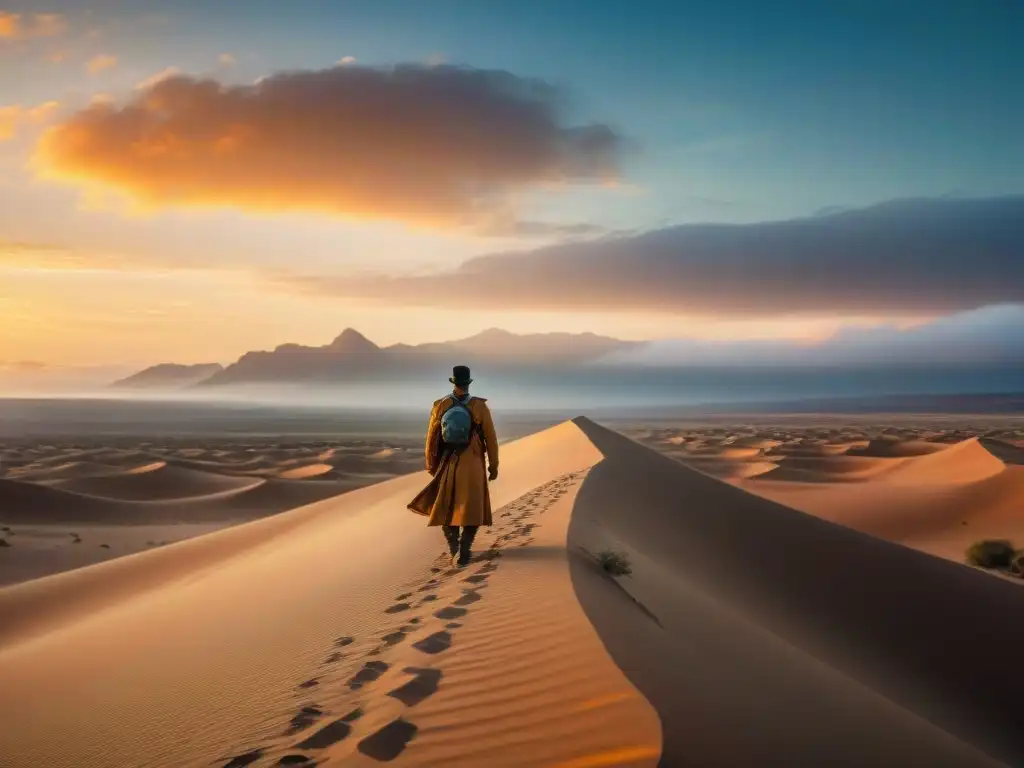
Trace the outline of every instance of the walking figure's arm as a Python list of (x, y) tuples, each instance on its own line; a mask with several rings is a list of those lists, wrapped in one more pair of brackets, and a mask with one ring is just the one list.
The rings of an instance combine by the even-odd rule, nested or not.
[(491, 413), (488, 407), (484, 404), (481, 422), (489, 470), (490, 479), (496, 479), (498, 471), (499, 458), (498, 447), (498, 441)]
[(438, 414), (439, 408), (439, 403), (434, 403), (432, 409), (428, 424), (425, 447), (425, 468), (432, 475), (436, 474), (439, 457), (440, 419)]

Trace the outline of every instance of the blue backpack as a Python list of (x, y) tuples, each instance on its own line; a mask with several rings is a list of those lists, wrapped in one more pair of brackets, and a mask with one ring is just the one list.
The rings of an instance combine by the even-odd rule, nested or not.
[(453, 396), (453, 405), (446, 410), (441, 419), (441, 433), (443, 442), (453, 448), (465, 448), (470, 442), (473, 431), (473, 418), (469, 405), (473, 397), (467, 397), (464, 402)]

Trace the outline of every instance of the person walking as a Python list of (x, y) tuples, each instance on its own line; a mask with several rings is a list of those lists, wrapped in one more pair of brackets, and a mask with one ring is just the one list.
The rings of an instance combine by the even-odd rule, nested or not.
[(485, 398), (469, 395), (469, 387), (472, 381), (468, 366), (455, 366), (450, 381), (454, 391), (433, 403), (428, 425), (425, 449), (426, 468), (433, 480), (407, 505), (410, 510), (428, 518), (427, 526), (441, 526), (453, 563), (461, 568), (468, 565), (472, 557), (472, 546), (479, 527), (493, 524), (488, 482), (498, 479), (498, 443), (491, 413)]

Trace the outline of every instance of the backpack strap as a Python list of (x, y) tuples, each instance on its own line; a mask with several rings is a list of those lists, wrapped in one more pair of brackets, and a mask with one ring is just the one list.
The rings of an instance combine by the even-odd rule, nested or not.
[(471, 418), (475, 423), (472, 412), (469, 406), (474, 397), (468, 394), (465, 400), (461, 400), (453, 394), (449, 394), (446, 398), (450, 398), (454, 406), (458, 406), (463, 408), (470, 412)]

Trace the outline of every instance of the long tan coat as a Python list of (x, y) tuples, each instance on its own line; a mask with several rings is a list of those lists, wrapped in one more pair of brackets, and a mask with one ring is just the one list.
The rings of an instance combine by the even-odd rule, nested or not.
[(454, 403), (453, 395), (448, 395), (433, 404), (428, 426), (425, 450), (426, 468), (434, 477), (407, 507), (412, 511), (428, 517), (428, 526), (452, 525), (459, 526), (492, 525), (492, 516), (485, 456), (490, 467), (498, 467), (498, 444), (492, 417), (485, 399), (474, 396), (469, 405), (476, 428), (468, 446), (455, 454), (444, 451), (441, 439), (441, 417)]

